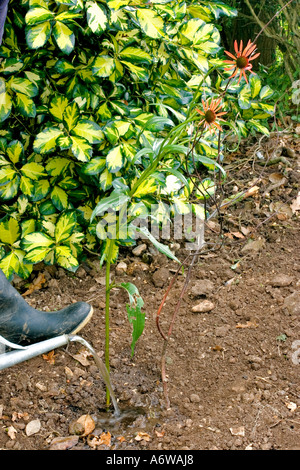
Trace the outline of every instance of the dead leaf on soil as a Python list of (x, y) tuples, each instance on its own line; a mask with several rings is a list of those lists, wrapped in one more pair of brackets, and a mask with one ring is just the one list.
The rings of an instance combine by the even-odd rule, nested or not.
[(253, 321), (247, 321), (246, 324), (237, 323), (236, 328), (257, 328), (258, 326), (258, 325), (255, 320)]
[(117, 437), (117, 440), (122, 443), (123, 442), (127, 441), (126, 440), (124, 436), (121, 436)]
[(88, 445), (92, 448), (96, 448), (98, 446), (104, 445), (108, 447), (112, 446), (111, 445), (111, 433), (108, 431), (107, 433), (103, 432), (100, 436), (92, 435), (88, 436), (87, 441)]
[(83, 426), (83, 432), (81, 435), (81, 437), (87, 436), (88, 435), (92, 433), (92, 432), (95, 428), (95, 423), (92, 417), (88, 414), (84, 415), (82, 415), (77, 421), (78, 424)]
[(291, 208), (288, 204), (284, 203), (280, 202), (282, 201), (278, 201), (274, 203), (272, 202), (269, 207), (271, 211), (271, 212), (275, 212), (276, 214), (277, 219), (282, 220), (287, 220), (291, 218), (293, 214), (293, 212)]
[(91, 353), (87, 350), (85, 349), (83, 349), (79, 351), (80, 352), (74, 355), (71, 355), (73, 358), (74, 359), (78, 361), (81, 365), (85, 366), (89, 366), (90, 364), (88, 357), (91, 357)]
[(48, 362), (49, 364), (54, 365), (55, 363), (55, 353), (53, 349), (52, 351), (51, 351), (47, 354), (43, 354), (42, 356), (44, 360)]
[(269, 177), (270, 182), (272, 182), (274, 184), (283, 184), (287, 181), (285, 177), (282, 173), (276, 172), (275, 172), (269, 175)]
[(10, 438), (10, 439), (14, 440), (16, 437), (17, 430), (12, 426), (9, 426), (8, 430), (7, 428), (7, 433)]
[(136, 441), (141, 441), (143, 440), (149, 442), (151, 437), (150, 436), (150, 435), (144, 432), (140, 432), (142, 431), (138, 432), (135, 438)]
[(219, 345), (216, 345), (211, 348), (213, 351), (221, 352), (225, 349), (223, 347)]
[(286, 403), (287, 408), (292, 412), (294, 412), (297, 408), (297, 404), (293, 402), (290, 402)]
[(155, 430), (155, 433), (158, 438), (160, 438), (164, 437), (165, 433), (164, 429), (163, 431), (159, 431)]
[(16, 412), (16, 411), (12, 413), (12, 420), (13, 422), (19, 420), (17, 419), (21, 419), (28, 420), (29, 416), (27, 412)]
[(43, 273), (39, 273), (38, 277), (35, 279), (33, 281), (29, 286), (29, 287), (22, 295), (22, 296), (26, 296), (32, 294), (34, 291), (42, 289), (44, 284), (46, 283), (46, 279), (44, 274)]
[(52, 440), (50, 445), (50, 449), (48, 450), (66, 450), (71, 448), (77, 444), (79, 440), (79, 436), (68, 436), (66, 437), (57, 437)]
[(237, 231), (233, 232), (229, 232), (224, 234), (224, 236), (228, 237), (228, 238), (232, 239), (236, 238), (243, 239), (245, 238), (243, 234), (241, 232)]
[(300, 211), (300, 192), (299, 192), (296, 198), (296, 200), (295, 198), (290, 206), (293, 213), (298, 212), (296, 211)]

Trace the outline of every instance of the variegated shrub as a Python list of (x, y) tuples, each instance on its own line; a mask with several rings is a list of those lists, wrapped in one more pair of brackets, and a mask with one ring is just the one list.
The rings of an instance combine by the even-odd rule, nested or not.
[[(236, 11), (220, 1), (134, 0), (11, 0), (0, 55), (0, 253), (0, 267), (10, 279), (14, 273), (27, 278), (36, 262), (54, 263), (75, 272), (83, 255), (90, 251), (97, 252), (105, 259), (107, 247), (101, 236), (97, 209), (116, 191), (127, 195), (132, 216), (154, 201), (175, 204), (178, 211), (184, 211), (194, 186), (185, 170), (205, 167), (202, 186), (206, 187), (218, 153), (217, 136), (205, 131), (191, 156), (189, 144), (197, 130), (194, 108), (202, 98), (215, 97), (224, 91), (230, 75), (223, 72), (224, 56), (220, 39), (218, 20), (221, 15), (235, 15)], [(255, 75), (248, 84), (231, 82), (224, 100), (227, 128), (244, 136), (253, 128), (267, 133), (266, 122), (273, 109), (265, 100), (272, 92)], [(166, 145), (154, 173), (137, 185), (142, 174), (153, 163), (168, 130), (182, 126), (180, 142), (173, 140), (173, 147)], [(203, 192), (196, 190), (195, 214), (204, 217), (197, 201), (203, 200)], [(176, 190), (167, 191), (171, 176), (177, 180)], [(116, 243), (114, 255), (116, 259), (119, 244), (132, 242), (124, 240)]]

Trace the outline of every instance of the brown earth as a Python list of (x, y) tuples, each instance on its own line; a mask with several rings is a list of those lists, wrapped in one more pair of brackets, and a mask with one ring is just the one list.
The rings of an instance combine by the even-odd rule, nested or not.
[[(283, 138), (276, 136), (275, 148), (281, 141), (283, 158), (276, 164), (263, 169), (254, 158), (257, 144), (245, 146), (244, 151), (227, 161), (230, 183), (224, 190), (228, 192), (258, 183), (259, 192), (223, 212), (224, 232), (222, 248), (201, 254), (192, 272), (190, 283), (177, 316), (166, 354), (167, 388), (170, 405), (167, 409), (161, 378), (161, 362), (163, 342), (155, 323), (157, 309), (177, 267), (173, 262), (147, 248), (151, 264), (146, 264), (128, 249), (123, 252), (121, 258), (128, 266), (126, 274), (116, 276), (116, 280), (136, 283), (143, 297), (147, 316), (145, 331), (136, 346), (134, 357), (130, 355), (131, 328), (127, 319), (125, 292), (114, 289), (111, 296), (111, 379), (122, 414), (120, 420), (105, 411), (105, 385), (93, 360), (78, 342), (54, 351), (54, 356), (38, 357), (0, 372), (0, 449), (41, 450), (55, 448), (59, 436), (62, 448), (82, 449), (163, 450), (245, 450), (281, 450), (300, 449), (300, 281), (299, 206), (295, 202), (298, 191), (299, 167), (297, 161), (298, 137), (292, 134)], [(25, 299), (37, 309), (54, 310), (79, 300), (88, 301), (94, 309), (92, 320), (80, 333), (103, 358), (104, 347), (104, 271), (100, 270), (98, 261), (90, 257), (74, 275), (52, 267), (38, 266), (31, 280), (43, 273), (47, 282)], [(160, 315), (162, 329), (167, 332), (186, 274), (180, 274)], [(93, 425), (85, 437), (74, 435), (74, 422), (85, 415), (91, 415)], [(221, 239), (217, 235), (220, 220), (215, 220), (207, 232), (206, 241), (217, 244)], [(195, 313), (192, 308), (205, 300), (211, 302), (209, 312)], [(281, 179), (273, 173), (285, 174), (286, 179), (275, 188), (270, 186)], [(15, 287), (24, 293), (27, 287), (16, 279)], [(182, 261), (186, 254), (182, 246), (175, 253)], [(271, 138), (263, 149), (267, 152), (273, 143)]]

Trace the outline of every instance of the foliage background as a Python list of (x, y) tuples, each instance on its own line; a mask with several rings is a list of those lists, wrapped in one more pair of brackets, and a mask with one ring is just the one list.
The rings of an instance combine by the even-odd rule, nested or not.
[[(261, 82), (258, 76), (253, 76), (249, 84), (231, 82), (224, 97), (229, 75), (224, 73), (224, 57), (220, 34), (222, 17), (236, 17), (236, 9), (218, 1), (184, 1), (162, 0), (158, 1), (130, 0), (87, 1), (79, 0), (11, 0), (0, 55), (0, 205), (0, 266), (9, 279), (15, 273), (24, 278), (28, 277), (34, 264), (42, 261), (75, 271), (83, 257), (92, 252), (105, 258), (106, 245), (99, 220), (90, 218), (94, 209), (101, 200), (120, 188), (128, 192), (132, 189), (143, 171), (149, 166), (162, 138), (167, 135), (168, 130), (190, 118), (202, 98), (223, 96), (227, 116), (225, 128), (227, 136), (233, 133), (239, 139), (253, 132), (268, 133), (268, 121), (273, 112), (271, 88)], [(193, 152), (187, 156), (179, 151), (166, 154), (155, 174), (131, 196), (129, 208), (132, 218), (155, 202), (159, 208), (155, 216), (159, 224), (166, 216), (164, 202), (184, 213), (190, 201), (196, 216), (205, 217), (203, 194), (190, 176), (196, 171), (204, 177), (198, 184), (213, 181), (214, 169), (213, 160), (222, 161), (222, 152), (227, 140), (208, 132), (202, 133)], [(186, 126), (180, 142), (191, 146), (198, 131), (196, 118)], [(123, 240), (122, 244), (131, 244), (133, 240)]]

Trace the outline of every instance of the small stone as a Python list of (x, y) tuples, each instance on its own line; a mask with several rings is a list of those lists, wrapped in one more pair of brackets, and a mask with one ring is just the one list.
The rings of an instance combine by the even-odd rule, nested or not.
[(230, 428), (230, 431), (233, 436), (240, 436), (244, 437), (245, 435), (245, 428), (242, 426), (238, 427), (234, 427)]
[(192, 312), (195, 313), (203, 313), (208, 312), (214, 309), (215, 307), (214, 303), (210, 301), (206, 300), (204, 300), (204, 301), (192, 307)]
[(283, 303), (283, 309), (289, 313), (291, 315), (300, 315), (300, 291), (296, 291), (290, 295), (286, 297)]
[(191, 394), (190, 397), (190, 401), (193, 403), (200, 403), (200, 399), (199, 395), (195, 394)]
[(39, 432), (41, 427), (41, 423), (39, 419), (37, 419), (29, 422), (26, 426), (25, 430), (26, 434), (28, 437)]
[(191, 295), (196, 298), (202, 296), (206, 296), (213, 291), (215, 287), (213, 282), (209, 280), (204, 279), (202, 280), (198, 280), (191, 289)]
[(293, 277), (283, 274), (279, 274), (275, 276), (269, 281), (269, 284), (273, 287), (286, 287), (292, 284), (293, 280)]
[(147, 250), (147, 246), (146, 244), (142, 244), (137, 246), (132, 250), (132, 254), (135, 256), (140, 256)]
[(126, 273), (127, 269), (127, 264), (124, 262), (122, 261), (118, 263), (116, 267), (116, 273), (117, 275), (121, 275), (125, 273)]

